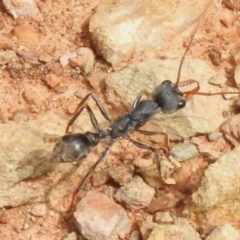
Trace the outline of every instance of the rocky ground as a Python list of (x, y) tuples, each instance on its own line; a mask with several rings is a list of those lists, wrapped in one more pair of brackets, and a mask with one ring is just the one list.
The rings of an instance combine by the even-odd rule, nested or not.
[[(157, 114), (142, 129), (153, 131), (160, 131), (168, 134), (170, 154), (161, 161), (161, 181), (159, 177), (153, 153), (136, 147), (129, 141), (122, 139), (112, 147), (106, 160), (98, 166), (94, 173), (81, 190), (77, 191), (80, 183), (89, 168), (106, 147), (106, 142), (101, 142), (80, 164), (62, 163), (53, 158), (52, 153), (55, 144), (54, 140), (64, 135), (67, 124), (80, 101), (90, 92), (95, 92), (113, 120), (125, 114), (140, 91), (144, 90), (151, 92), (166, 79), (176, 82), (179, 65), (199, 17), (201, 21), (183, 64), (180, 81), (194, 79), (200, 83), (200, 92), (237, 92), (240, 85), (240, 33), (239, 2), (235, 1), (206, 0), (202, 1), (172, 0), (130, 1), (81, 0), (36, 1), (24, 0), (14, 1), (3, 0), (0, 6), (0, 142), (0, 239), (22, 240), (27, 239), (42, 239), (46, 240), (107, 239), (153, 240), (160, 239), (204, 239), (208, 240), (227, 239), (240, 239), (240, 193), (239, 100), (237, 94), (206, 96), (192, 96), (184, 109), (171, 114)], [(144, 136), (134, 131), (132, 138), (160, 149), (166, 144), (166, 135)], [(84, 111), (74, 124), (71, 131), (82, 132), (93, 130), (88, 114)], [(89, 104), (95, 113), (101, 128), (109, 126), (103, 117), (91, 98)], [(75, 191), (78, 199), (71, 205)]]

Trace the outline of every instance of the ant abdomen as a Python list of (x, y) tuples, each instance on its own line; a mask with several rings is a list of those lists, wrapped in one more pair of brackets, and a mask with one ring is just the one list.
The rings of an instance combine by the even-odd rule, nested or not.
[(87, 134), (77, 133), (73, 134), (64, 135), (61, 139), (60, 137), (59, 141), (56, 144), (53, 150), (53, 158), (58, 161), (63, 162), (75, 162), (85, 157), (89, 154), (93, 147), (90, 139), (89, 139)]

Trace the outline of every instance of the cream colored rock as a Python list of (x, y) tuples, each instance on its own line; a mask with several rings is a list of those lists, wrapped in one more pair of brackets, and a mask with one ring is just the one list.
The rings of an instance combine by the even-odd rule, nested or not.
[[(221, 95), (207, 96), (194, 95), (191, 99), (187, 101), (186, 106), (182, 109), (174, 113), (168, 114), (162, 114), (160, 111), (149, 121), (156, 131), (166, 130), (170, 139), (181, 140), (200, 133), (205, 134), (212, 132), (222, 124), (226, 120), (222, 115), (223, 111), (227, 111), (233, 100), (224, 100)], [(131, 105), (139, 93), (143, 90), (151, 92), (166, 79), (170, 80), (174, 83), (176, 82), (178, 67), (179, 69), (180, 57), (177, 59), (170, 59), (163, 61), (152, 60), (136, 64), (117, 72), (113, 73), (106, 78), (107, 99), (110, 104), (119, 107), (123, 105), (130, 108)], [(189, 79), (196, 79), (199, 83), (201, 92), (222, 92), (221, 88), (207, 83), (209, 79), (217, 74), (217, 72), (202, 60), (198, 59), (186, 58), (183, 65), (180, 82)], [(117, 96), (117, 100), (113, 102), (113, 101)]]
[(225, 225), (218, 226), (214, 228), (205, 240), (238, 240), (240, 239), (240, 234), (238, 230), (237, 230), (229, 224), (223, 224)]
[(127, 237), (125, 236), (130, 233), (131, 228), (131, 224), (130, 220), (127, 215), (126, 211), (119, 205), (105, 195), (96, 191), (88, 191), (87, 195), (78, 203), (77, 208), (74, 214), (76, 225), (83, 236), (90, 240), (107, 240), (109, 239), (114, 240), (118, 240), (120, 235), (121, 238)]
[(196, 0), (189, 1), (185, 0), (181, 0), (177, 1), (173, 0), (164, 0), (160, 1), (154, 0), (146, 0), (140, 1), (136, 0), (120, 1), (117, 2), (109, 0), (103, 2), (97, 9), (95, 14), (92, 16), (89, 27), (92, 34), (93, 41), (98, 52), (110, 63), (115, 67), (119, 67), (122, 64), (128, 62), (134, 54), (141, 54), (145, 53), (153, 57), (156, 50), (161, 49), (167, 45), (174, 45), (174, 41), (169, 41), (169, 39), (176, 39), (176, 37), (180, 37), (181, 33), (194, 23), (201, 15), (210, 2), (209, 0), (200, 1)]
[(160, 224), (154, 228), (148, 239), (149, 240), (174, 240), (178, 239), (191, 240), (199, 240), (201, 239), (199, 235), (191, 226), (187, 221), (186, 219), (182, 218), (175, 218), (173, 224)]
[[(240, 147), (236, 147), (233, 151), (226, 154), (220, 158), (213, 164), (211, 164), (205, 172), (201, 182), (201, 184), (197, 192), (192, 195), (192, 199), (194, 206), (195, 210), (201, 212), (213, 209), (227, 201), (230, 201), (239, 198), (240, 194), (240, 181), (239, 183), (240, 175), (240, 165), (239, 163)], [(225, 207), (229, 207), (233, 205), (231, 205)]]

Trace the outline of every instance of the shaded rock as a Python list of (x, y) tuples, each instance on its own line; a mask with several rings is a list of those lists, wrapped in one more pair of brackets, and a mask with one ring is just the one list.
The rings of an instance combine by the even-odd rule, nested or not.
[(89, 191), (85, 197), (78, 203), (77, 208), (74, 214), (76, 225), (83, 236), (90, 240), (95, 240), (119, 239), (118, 236), (123, 238), (130, 233), (131, 228), (131, 224), (127, 214), (124, 209), (113, 201), (103, 194), (96, 191)]
[(77, 240), (78, 238), (76, 233), (75, 232), (71, 232), (73, 233), (70, 233), (66, 236), (62, 239), (64, 240)]
[(222, 1), (225, 6), (231, 10), (235, 10), (240, 11), (240, 5), (239, 1), (224, 0)]
[[(189, 100), (184, 108), (174, 113), (168, 114), (164, 114), (160, 113), (155, 115), (149, 122), (156, 128), (165, 130), (168, 134), (169, 138), (173, 140), (181, 140), (197, 134), (207, 134), (214, 131), (226, 120), (222, 115), (223, 111), (227, 111), (232, 101), (230, 100), (224, 100), (220, 95), (208, 96), (199, 96), (195, 95)], [(108, 102), (116, 107), (122, 107), (122, 105), (129, 107), (129, 108), (139, 93), (143, 90), (153, 92), (156, 87), (161, 84), (164, 80), (169, 79), (175, 82), (180, 61), (180, 59), (168, 59), (170, 60), (161, 61), (153, 60), (136, 64), (129, 67), (121, 71), (110, 74), (106, 79), (106, 89)], [(201, 60), (197, 59), (185, 59), (182, 71), (181, 79), (190, 79), (194, 78), (200, 83), (201, 92), (219, 92), (222, 90), (217, 87), (209, 84), (206, 81), (216, 74), (215, 70)], [(118, 100), (113, 102), (113, 98)], [(210, 100), (212, 104), (208, 104)]]
[(146, 183), (153, 188), (156, 189), (161, 188), (159, 187), (163, 186), (163, 183), (160, 178), (159, 173), (157, 169), (156, 165), (152, 165), (150, 166), (141, 168), (140, 171), (141, 175)]
[(238, 164), (240, 151), (240, 147), (237, 148), (218, 159), (216, 163), (210, 165), (205, 172), (201, 182), (201, 184), (197, 192), (193, 194), (192, 199), (193, 203), (195, 207), (195, 210), (200, 211), (205, 211), (215, 207), (224, 202), (231, 199), (235, 199), (240, 192), (240, 181), (239, 183), (240, 175), (240, 165)]
[(190, 225), (185, 218), (175, 218), (173, 224), (160, 224), (154, 228), (148, 239), (149, 240), (160, 240), (158, 239), (165, 240), (173, 240), (177, 239), (192, 240), (199, 240), (201, 239), (199, 235)]
[(110, 176), (118, 183), (121, 185), (122, 185), (129, 182), (131, 180), (132, 180), (134, 168), (133, 165), (127, 164), (129, 165), (122, 165), (115, 167), (110, 168), (109, 171)]
[(120, 188), (118, 190), (116, 194), (115, 193), (115, 197), (118, 201), (123, 202), (130, 208), (133, 209), (141, 209), (149, 205), (151, 202), (155, 194), (155, 190), (146, 184), (139, 176), (135, 176), (131, 181)]
[[(102, 185), (107, 182), (110, 178), (109, 172), (108, 170), (104, 170), (104, 171), (97, 172), (93, 174), (92, 179), (92, 185), (94, 186), (98, 186)], [(107, 195), (106, 193), (105, 195)]]
[(0, 154), (0, 179), (1, 183), (0, 190), (0, 207), (9, 206), (16, 206), (21, 205), (30, 201), (36, 201), (40, 200), (45, 201), (45, 191), (49, 190), (50, 184), (44, 188), (39, 189), (33, 183), (31, 186), (23, 183), (21, 184), (23, 180), (36, 177), (47, 173), (54, 170), (56, 166), (55, 164), (51, 164), (47, 159), (51, 150), (53, 144), (45, 143), (43, 139), (43, 130), (51, 132), (50, 128), (48, 129), (47, 125), (50, 124), (53, 132), (54, 118), (51, 114), (51, 120), (46, 124), (41, 115), (37, 120), (29, 120), (28, 122), (20, 123), (21, 122), (16, 123), (11, 121), (0, 125), (0, 132), (2, 136)]
[(230, 225), (228, 224), (223, 224), (225, 225), (218, 226), (214, 228), (205, 240), (238, 240), (240, 239), (240, 235), (239, 231), (238, 231)]
[(176, 145), (175, 145), (171, 148), (170, 153), (170, 155), (174, 157), (176, 159), (180, 161), (188, 160), (189, 159), (198, 155), (199, 155), (199, 153), (195, 145), (190, 143), (181, 143)]
[(4, 5), (6, 8), (14, 18), (18, 18), (20, 16), (33, 16), (39, 13), (39, 10), (37, 6), (35, 1), (33, 0), (18, 0), (17, 4), (13, 2), (10, 0), (3, 0)]
[[(124, 1), (117, 4), (114, 2), (108, 1), (101, 4), (97, 7), (96, 13), (92, 16), (89, 27), (93, 41), (98, 52), (100, 54), (110, 63), (115, 67), (127, 62), (135, 53), (139, 54), (143, 52), (154, 55), (154, 52), (169, 43), (169, 39), (173, 39), (190, 26), (201, 16), (210, 1), (206, 0), (200, 2), (196, 0), (190, 2), (185, 0), (175, 1), (164, 0), (160, 2), (155, 0), (145, 0), (140, 2), (135, 0), (133, 1)], [(187, 12), (190, 14), (182, 14)]]
[(34, 51), (29, 51), (17, 50), (17, 55), (20, 57), (26, 62), (32, 65), (33, 66), (37, 66), (41, 64), (38, 59), (39, 57), (39, 53)]
[(187, 193), (196, 191), (201, 182), (202, 177), (204, 172), (208, 165), (208, 163), (207, 162), (202, 160), (203, 159), (191, 159), (187, 161), (184, 161), (179, 169), (175, 171), (173, 175), (172, 176), (175, 180), (176, 184), (172, 187), (177, 190), (184, 193)]
[(128, 240), (140, 240), (140, 232), (136, 230), (134, 232), (133, 230), (130, 236), (130, 239)]
[(155, 226), (157, 226), (157, 223), (154, 222), (150, 219), (151, 220), (147, 219), (145, 221), (141, 222), (140, 228), (140, 232), (141, 232), (142, 239), (147, 239)]
[[(70, 117), (68, 117), (63, 113), (51, 111), (47, 111), (37, 116), (37, 118), (28, 120), (27, 122), (16, 122), (10, 121), (0, 124), (1, 145), (0, 152), (0, 208), (7, 207), (14, 207), (25, 204), (29, 204), (41, 201), (45, 202), (49, 199), (53, 198), (58, 209), (60, 205), (58, 201), (69, 195), (70, 190), (74, 191), (74, 187), (78, 184), (79, 178), (78, 173), (74, 173), (71, 174), (77, 178), (68, 178), (67, 174), (72, 170), (72, 164), (56, 163), (52, 162), (51, 153), (55, 143), (45, 141), (46, 135), (55, 135), (59, 136), (63, 134), (65, 130), (65, 127)], [(84, 114), (77, 121), (80, 125), (79, 131), (83, 128), (89, 128), (88, 116)], [(52, 173), (56, 171), (56, 174), (63, 181), (52, 183), (47, 177), (47, 173)], [(42, 186), (43, 182), (33, 181), (32, 180), (41, 176), (46, 176), (42, 181), (46, 180), (48, 182)]]
[(236, 114), (238, 115), (233, 116), (230, 118), (225, 122), (221, 125), (220, 130), (221, 131), (224, 133), (226, 138), (235, 146), (239, 146), (240, 142), (240, 114)]
[(147, 211), (152, 213), (155, 212), (175, 207), (178, 202), (183, 198), (182, 194), (165, 193), (161, 193), (159, 197), (153, 200), (149, 206), (148, 205)]

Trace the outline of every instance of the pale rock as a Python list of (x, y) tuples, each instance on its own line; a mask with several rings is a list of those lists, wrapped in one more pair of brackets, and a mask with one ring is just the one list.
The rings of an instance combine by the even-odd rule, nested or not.
[(198, 233), (192, 227), (187, 221), (186, 219), (182, 218), (174, 218), (174, 223), (170, 224), (160, 224), (154, 228), (149, 237), (147, 240), (160, 240), (158, 239), (165, 240), (175, 240), (179, 239), (190, 240), (199, 240), (201, 239)]
[(120, 188), (118, 190), (116, 194), (115, 195), (115, 199), (126, 204), (130, 209), (141, 209), (148, 206), (151, 202), (155, 194), (155, 190), (149, 186), (143, 181), (141, 177), (137, 176), (135, 176), (131, 181)]
[(125, 236), (130, 233), (131, 227), (131, 223), (129, 219), (125, 210), (121, 206), (117, 204), (112, 200), (103, 194), (96, 191), (88, 191), (87, 195), (78, 203), (76, 211), (74, 213), (75, 222), (77, 227), (81, 233), (84, 237), (90, 240), (107, 240), (109, 239), (114, 240), (114, 239), (118, 240), (120, 235), (121, 238), (127, 237)]
[(239, 231), (235, 229), (235, 228), (228, 224), (223, 224), (225, 225), (218, 226), (213, 229), (210, 233), (205, 240), (238, 240), (240, 239), (240, 235)]
[[(98, 6), (95, 13), (90, 20), (89, 28), (92, 35), (93, 42), (98, 53), (102, 55), (105, 59), (115, 67), (118, 67), (128, 62), (134, 54), (141, 54), (145, 53), (149, 55), (153, 58), (156, 51), (170, 44), (174, 47), (174, 39), (181, 37), (181, 33), (194, 23), (201, 15), (210, 2), (209, 0), (199, 1), (195, 0), (191, 1), (182, 0), (178, 1), (170, 0), (163, 0), (160, 2), (156, 0), (144, 0), (139, 2), (138, 0), (129, 0), (116, 3), (109, 1), (104, 2)], [(168, 40), (172, 38), (172, 42)]]

